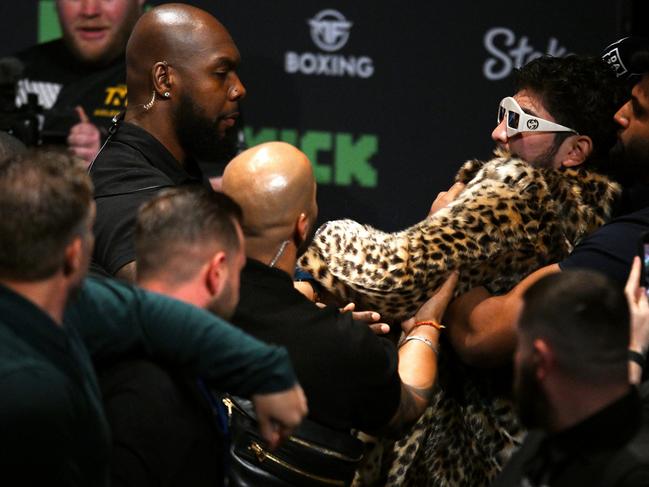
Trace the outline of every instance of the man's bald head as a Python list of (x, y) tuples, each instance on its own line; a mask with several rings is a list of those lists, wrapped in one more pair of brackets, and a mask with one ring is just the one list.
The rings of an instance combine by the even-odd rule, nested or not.
[(301, 214), (305, 215), (313, 226), (317, 217), (317, 206), (315, 201), (316, 185), (311, 164), (305, 154), (291, 145), (283, 142), (270, 142), (253, 147), (240, 154), (227, 165), (223, 177), (222, 189), (242, 207), (243, 213), (244, 232), (251, 237), (267, 235), (272, 238), (278, 236), (282, 239), (290, 237), (290, 233)]
[(199, 8), (184, 4), (171, 3), (159, 6), (142, 15), (136, 24), (127, 45), (126, 55), (127, 69), (127, 82), (130, 98), (143, 96), (148, 99), (151, 93), (151, 84), (150, 80), (155, 63), (164, 61), (178, 69), (191, 69), (195, 58), (212, 55), (221, 46), (236, 47), (229, 33), (223, 25), (209, 13)]

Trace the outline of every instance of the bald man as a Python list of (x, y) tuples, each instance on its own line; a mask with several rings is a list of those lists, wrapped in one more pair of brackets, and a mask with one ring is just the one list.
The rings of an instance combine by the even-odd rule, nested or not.
[(273, 142), (257, 146), (242, 153), (227, 165), (223, 177), (223, 191), (242, 207), (247, 262), (241, 274), (240, 301), (232, 319), (233, 323), (257, 338), (286, 346), (309, 402), (311, 420), (342, 434), (354, 429), (397, 436), (418, 418), (428, 403), (436, 375), (436, 353), (439, 330), (436, 326), (451, 295), (458, 276), (453, 275), (436, 295), (420, 309), (414, 317), (402, 325), (406, 337), (398, 352), (391, 342), (373, 334), (365, 324), (354, 321), (351, 315), (332, 307), (320, 308), (293, 287), (291, 276), (298, 257), (308, 245), (317, 217), (316, 186), (310, 162), (302, 152), (285, 143)]
[(236, 72), (240, 59), (238, 50), (227, 30), (212, 16), (203, 10), (183, 4), (165, 4), (146, 13), (138, 21), (128, 42), (126, 54), (129, 104), (123, 120), (118, 122), (113, 133), (91, 166), (90, 173), (94, 182), (97, 208), (96, 241), (93, 263), (93, 271), (134, 281), (135, 257), (133, 234), (137, 208), (163, 188), (188, 184), (202, 184), (202, 177), (196, 160), (214, 160), (218, 157), (219, 142), (238, 117), (238, 103), (247, 93)]

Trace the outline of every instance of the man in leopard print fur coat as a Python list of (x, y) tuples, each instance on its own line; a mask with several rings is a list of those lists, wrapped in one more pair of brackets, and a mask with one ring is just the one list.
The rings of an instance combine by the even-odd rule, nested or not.
[[(498, 124), (492, 135), (502, 150), (489, 162), (470, 161), (463, 166), (455, 179), (467, 185), (455, 201), (418, 224), (398, 233), (388, 233), (348, 220), (328, 222), (318, 231), (312, 245), (299, 262), (328, 290), (344, 300), (352, 300), (383, 313), (384, 318), (401, 319), (410, 316), (451, 270), (460, 270), (459, 292), (481, 284), (496, 293), (504, 293), (535, 269), (565, 257), (582, 237), (596, 229), (610, 217), (619, 186), (597, 171), (616, 138), (613, 116), (620, 103), (621, 91), (612, 73), (600, 60), (573, 56), (563, 59), (539, 58), (517, 72), (517, 94), (500, 102)], [(509, 401), (507, 373), (479, 370), (464, 365), (449, 346), (441, 348), (437, 391), (430, 406), (408, 435), (394, 445), (385, 442), (380, 472), (357, 476), (357, 484), (406, 485), (420, 486), (489, 485), (520, 440), (522, 433)]]

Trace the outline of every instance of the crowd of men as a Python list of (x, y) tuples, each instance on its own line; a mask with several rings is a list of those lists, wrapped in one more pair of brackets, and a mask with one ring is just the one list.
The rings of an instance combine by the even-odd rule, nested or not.
[[(649, 343), (649, 303), (640, 282), (639, 239), (649, 228), (649, 65), (649, 41), (627, 54), (624, 82), (600, 59), (573, 56), (563, 59), (539, 58), (519, 71), (515, 96), (503, 99), (492, 138), (502, 148), (535, 167), (559, 170), (583, 165), (610, 175), (625, 186), (616, 218), (578, 243), (567, 259), (536, 270), (505, 295), (493, 296), (485, 286), (453, 298), (459, 272), (451, 272), (442, 286), (405, 322), (388, 324), (400, 328), (398, 343), (389, 338), (377, 312), (320, 304), (316, 293), (302, 292), (293, 280), (297, 262), (312, 240), (317, 220), (316, 183), (308, 156), (289, 144), (272, 141), (241, 152), (227, 163), (219, 192), (213, 190), (201, 171), (199, 161), (219, 159), (228, 130), (236, 125), (246, 89), (236, 72), (241, 55), (226, 28), (207, 12), (186, 4), (165, 4), (143, 13), (143, 0), (56, 0), (64, 38), (20, 54), (27, 67), (19, 88), (42, 96), (42, 103), (77, 105), (78, 119), (66, 127), (66, 151), (27, 148), (0, 136), (0, 420), (2, 477), (18, 485), (351, 485), (365, 449), (355, 433), (402, 439), (430, 405), (438, 379), (438, 359), (445, 335), (460, 359), (475, 368), (514, 364), (513, 392), (521, 422), (530, 432), (494, 482), (498, 486), (649, 485), (649, 391), (641, 379)], [(130, 102), (109, 130), (102, 110), (76, 98), (81, 92), (87, 101), (108, 83), (125, 84)], [(447, 206), (464, 188), (458, 184), (436, 198), (431, 214)], [(381, 483), (425, 485), (384, 473)], [(488, 485), (494, 478), (486, 472), (478, 485)]]

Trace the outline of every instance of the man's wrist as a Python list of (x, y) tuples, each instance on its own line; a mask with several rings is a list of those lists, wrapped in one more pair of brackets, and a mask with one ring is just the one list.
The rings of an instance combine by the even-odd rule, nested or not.
[(649, 344), (646, 341), (642, 342), (634, 343), (632, 342), (629, 346), (629, 350), (632, 350), (646, 356), (648, 351), (649, 351)]
[(646, 365), (646, 358), (645, 354), (638, 351), (634, 349), (630, 348), (628, 351), (628, 360), (636, 364), (644, 370)]

